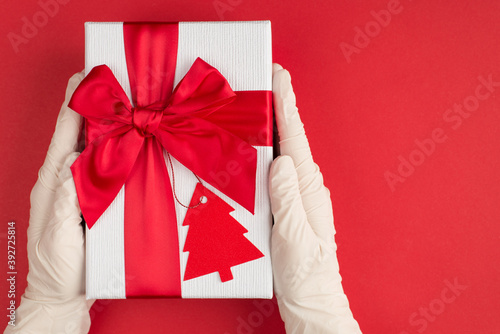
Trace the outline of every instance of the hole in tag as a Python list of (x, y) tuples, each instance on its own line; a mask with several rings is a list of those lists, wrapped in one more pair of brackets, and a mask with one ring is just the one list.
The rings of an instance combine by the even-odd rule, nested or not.
[(204, 204), (207, 203), (208, 200), (206, 196), (201, 196), (200, 199), (200, 203)]

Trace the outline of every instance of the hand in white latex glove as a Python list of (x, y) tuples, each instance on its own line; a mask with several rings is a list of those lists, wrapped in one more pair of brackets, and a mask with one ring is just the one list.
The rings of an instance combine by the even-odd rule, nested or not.
[(79, 208), (74, 182), (69, 168), (77, 157), (77, 141), (82, 117), (67, 107), (68, 102), (76, 88), (84, 76), (83, 72), (74, 75), (69, 81), (65, 100), (58, 117), (55, 132), (53, 136), (43, 165), (40, 169), (38, 179), (32, 190), (30, 198), (31, 204), (28, 234), (28, 256), (29, 262), (28, 285), (16, 313), (15, 327), (8, 325), (4, 333), (32, 333), (71, 334), (88, 333), (90, 326), (89, 310), (93, 302), (85, 300), (84, 251), (84, 237)]
[(285, 324), (287, 333), (308, 333), (319, 334), (326, 333), (343, 334), (362, 333), (350, 310), (347, 298), (343, 291), (336, 254), (335, 233), (330, 193), (323, 183), (322, 175), (318, 167), (313, 161), (307, 139), (299, 115), (289, 73), (276, 63), (273, 69), (273, 99), (279, 134), (281, 155), (273, 163), (271, 168), (270, 187), (272, 210), (275, 222), (272, 233), (272, 258), (275, 289), (281, 316)]

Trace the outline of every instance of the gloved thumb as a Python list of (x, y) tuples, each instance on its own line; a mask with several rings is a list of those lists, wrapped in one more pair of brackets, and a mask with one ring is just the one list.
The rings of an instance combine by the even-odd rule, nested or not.
[[(70, 168), (71, 164), (75, 161), (79, 154), (78, 152), (73, 152), (66, 157), (58, 177), (59, 181), (59, 185), (55, 193), (54, 212), (46, 227), (42, 235), (38, 245), (39, 250), (36, 254), (42, 263), (46, 263), (45, 270), (47, 284), (54, 284), (51, 288), (53, 296), (60, 298), (68, 296), (72, 298), (84, 294), (84, 289), (83, 282), (85, 281), (84, 270), (85, 263), (84, 246), (85, 241), (76, 191)], [(33, 285), (38, 283), (32, 282)]]
[[(58, 175), (59, 185), (56, 191), (54, 205), (55, 209), (52, 218), (47, 225), (46, 230), (46, 236), (50, 236), (53, 238), (50, 242), (55, 242), (59, 245), (67, 245), (73, 247), (81, 247), (83, 243), (83, 230), (81, 224), (81, 213), (74, 182), (70, 167), (79, 156), (79, 152), (73, 152), (67, 156), (63, 163), (61, 170)], [(46, 240), (42, 239), (42, 243)]]

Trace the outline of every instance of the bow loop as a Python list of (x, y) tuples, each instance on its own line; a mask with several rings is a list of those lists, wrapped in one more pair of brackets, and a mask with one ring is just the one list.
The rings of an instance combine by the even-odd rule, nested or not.
[(186, 114), (202, 118), (233, 101), (236, 97), (228, 82), (220, 72), (200, 58), (197, 58), (185, 76), (179, 83), (172, 94), (167, 109), (167, 113), (176, 114)]
[(130, 124), (130, 120), (132, 106), (125, 92), (116, 79), (109, 67), (105, 65), (100, 65), (93, 68), (87, 76), (82, 80), (77, 90), (89, 92), (85, 94), (73, 94), (68, 106), (73, 109), (86, 118), (108, 120), (114, 122)]

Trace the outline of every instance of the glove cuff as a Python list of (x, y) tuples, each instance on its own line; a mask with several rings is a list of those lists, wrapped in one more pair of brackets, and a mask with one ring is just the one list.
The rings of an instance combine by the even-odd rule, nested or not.
[(278, 304), (281, 317), (285, 324), (286, 333), (297, 334), (309, 333), (322, 334), (360, 334), (362, 333), (357, 322), (354, 318), (350, 309), (345, 295), (340, 296), (314, 296), (312, 302), (302, 301), (304, 302), (288, 301), (277, 297)]
[(14, 326), (8, 324), (4, 334), (15, 333), (30, 333), (79, 334), (88, 333), (90, 326), (90, 318), (89, 311), (94, 301), (88, 300), (82, 295), (70, 300), (64, 301), (42, 301), (31, 299), (24, 295), (21, 298), (21, 305), (16, 309)]

